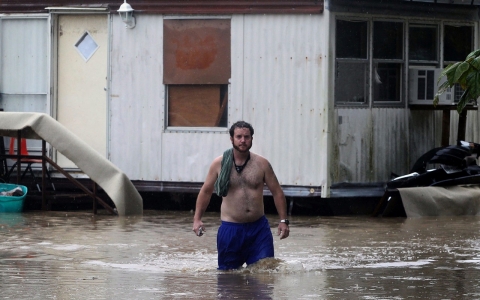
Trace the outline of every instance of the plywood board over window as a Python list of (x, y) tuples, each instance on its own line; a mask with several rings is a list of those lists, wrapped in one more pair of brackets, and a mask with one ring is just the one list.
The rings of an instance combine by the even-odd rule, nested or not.
[(178, 20), (164, 20), (164, 84), (167, 85), (168, 126), (207, 127), (227, 127), (227, 95), (228, 85), (231, 73), (230, 42), (230, 19), (210, 19), (206, 20), (190, 19), (182, 19)]

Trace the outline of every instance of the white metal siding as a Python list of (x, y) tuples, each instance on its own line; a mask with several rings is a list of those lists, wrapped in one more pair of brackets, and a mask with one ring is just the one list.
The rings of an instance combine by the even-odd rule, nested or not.
[[(251, 122), (255, 129), (253, 151), (268, 158), (272, 164), (282, 184), (303, 185), (319, 185), (325, 180), (326, 156), (326, 126), (328, 118), (326, 98), (321, 97), (326, 93), (324, 77), (328, 40), (328, 25), (323, 23), (323, 16), (293, 15), (234, 15), (231, 22), (232, 72), (229, 96), (229, 125), (241, 119)], [(162, 19), (154, 15), (140, 15), (134, 30), (127, 30), (117, 17), (113, 17), (111, 62), (112, 68), (111, 97), (111, 160), (133, 179), (167, 181), (202, 182), (213, 159), (231, 146), (227, 130), (220, 132), (178, 131), (164, 131), (165, 93), (162, 81), (163, 66)]]
[[(40, 17), (0, 17), (0, 106), (4, 111), (27, 112), (37, 112), (48, 113), (49, 103), (48, 104), (49, 74), (48, 66), (49, 62), (48, 53), (49, 29), (47, 16)], [(28, 143), (29, 150), (34, 154), (41, 150), (41, 142), (36, 140), (29, 140)]]
[(334, 155), (330, 158), (334, 163), (333, 169), (334, 183), (344, 182), (361, 183), (383, 182), (391, 179), (391, 173), (402, 175), (407, 173), (419, 157), (429, 150), (440, 145), (435, 145), (435, 140), (440, 140), (439, 132), (441, 131), (441, 111), (439, 119), (438, 112), (430, 111), (383, 108), (364, 109), (354, 108), (337, 108), (335, 120), (336, 131), (334, 144), (335, 148)]
[(110, 146), (110, 159), (132, 179), (153, 180), (161, 180), (161, 167), (163, 115), (164, 88), (162, 84), (162, 23), (162, 18), (157, 16), (141, 15), (138, 19), (135, 29), (127, 29), (118, 16), (113, 16), (112, 36), (110, 102), (111, 115), (110, 133), (111, 137)]
[(1, 94), (0, 105), (6, 111), (46, 112), (47, 102), (48, 82), (48, 49), (47, 47), (49, 31), (47, 18), (0, 18), (0, 51), (1, 55), (0, 68), (0, 92)]
[(319, 186), (326, 180), (325, 175), (327, 157), (326, 128), (328, 120), (328, 99), (324, 97), (326, 90), (326, 69), (328, 49), (328, 26), (323, 15), (301, 15), (297, 16), (287, 15), (255, 15), (245, 16), (243, 77), (244, 85), (243, 118), (252, 123), (256, 131), (253, 150), (269, 159), (282, 185), (294, 185)]

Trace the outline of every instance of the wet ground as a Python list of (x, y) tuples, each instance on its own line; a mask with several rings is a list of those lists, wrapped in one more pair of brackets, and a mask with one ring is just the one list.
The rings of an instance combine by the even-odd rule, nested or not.
[[(216, 270), (216, 231), (219, 225), (219, 213), (208, 213), (204, 220), (208, 231), (202, 238), (196, 237), (191, 231), (193, 214), (187, 211), (161, 211), (147, 210), (143, 217), (124, 218), (107, 215), (93, 215), (89, 212), (42, 212), (32, 211), (19, 214), (0, 214), (0, 299), (297, 299), (480, 299), (480, 244), (480, 217), (454, 217), (408, 219), (402, 218), (339, 217), (291, 216), (291, 236), (285, 240), (275, 239), (276, 258), (237, 271), (221, 272)], [(275, 232), (277, 216), (267, 215)]]

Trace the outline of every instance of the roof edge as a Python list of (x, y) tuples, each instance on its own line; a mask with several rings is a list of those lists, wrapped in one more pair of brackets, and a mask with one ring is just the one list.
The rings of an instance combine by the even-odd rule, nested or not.
[[(301, 0), (297, 1), (265, 0), (212, 0), (196, 1), (180, 0), (176, 1), (158, 0), (130, 0), (129, 2), (136, 12), (152, 14), (318, 14), (323, 12), (324, 8), (324, 0)], [(85, 0), (81, 2), (77, 0), (55, 0), (38, 2), (34, 0), (3, 0), (0, 5), (0, 13), (45, 13), (47, 7), (96, 8), (107, 7), (111, 13), (115, 13), (123, 2), (120, 0), (113, 2), (101, 2), (90, 0)]]

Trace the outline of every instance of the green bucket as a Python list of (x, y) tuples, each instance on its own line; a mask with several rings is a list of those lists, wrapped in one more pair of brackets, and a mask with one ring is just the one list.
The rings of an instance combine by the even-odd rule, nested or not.
[[(14, 184), (0, 183), (0, 213), (5, 212), (20, 212), (23, 210), (23, 206), (28, 190), (26, 186), (18, 185)], [(9, 191), (14, 189), (19, 186), (22, 190), (23, 194), (22, 196), (11, 196), (1, 195), (1, 192)]]

